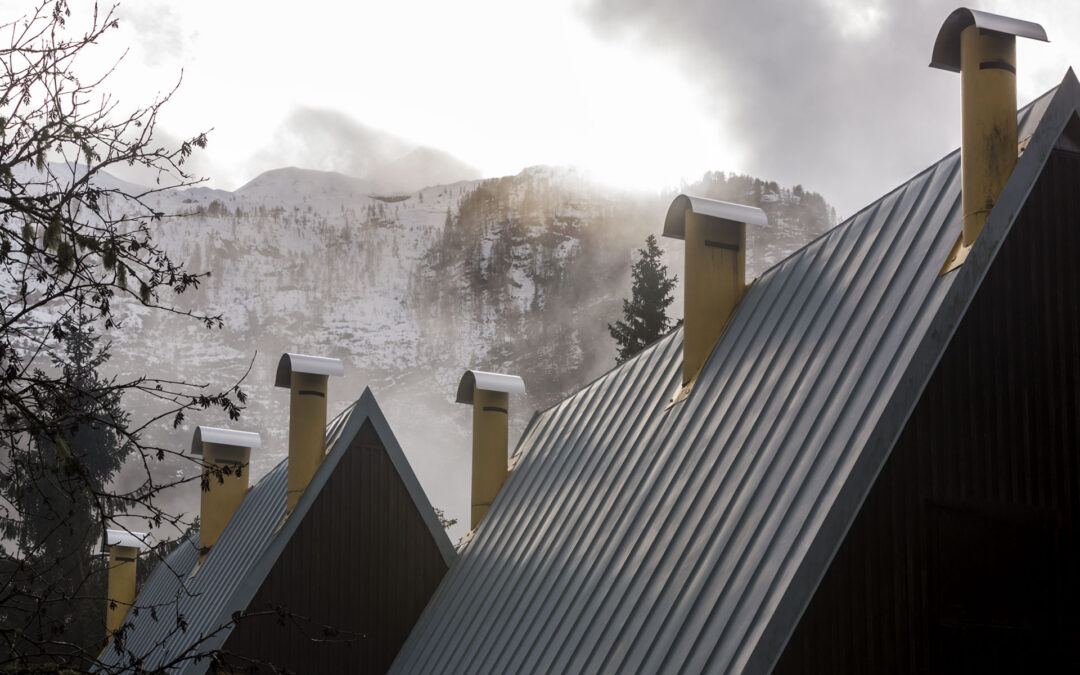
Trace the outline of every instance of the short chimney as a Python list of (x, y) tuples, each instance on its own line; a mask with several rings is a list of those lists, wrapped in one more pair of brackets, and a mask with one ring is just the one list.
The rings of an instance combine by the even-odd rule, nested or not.
[(465, 372), (459, 383), (456, 402), (473, 405), (472, 483), (471, 494), (471, 528), (475, 529), (486, 514), (507, 476), (508, 442), (508, 402), (510, 393), (525, 393), (525, 387), (522, 377), (470, 370)]
[(1017, 162), (1018, 152), (1016, 72), (1016, 36), (1047, 41), (1044, 29), (1038, 24), (961, 7), (951, 13), (941, 27), (933, 49), (931, 67), (961, 73), (962, 134), (961, 153), (962, 188), (962, 232), (942, 271), (946, 273), (963, 263)]
[(261, 447), (260, 435), (256, 433), (202, 426), (198, 426), (193, 436), (191, 448), (191, 455), (201, 456), (204, 464), (201, 498), (199, 542), (200, 563), (205, 559), (244, 498), (248, 490), (250, 450)]
[(135, 600), (136, 594), (136, 569), (138, 552), (146, 548), (145, 540), (147, 535), (143, 533), (120, 530), (107, 530), (104, 544), (109, 554), (107, 612), (106, 621), (107, 633), (110, 638), (122, 625)]
[(288, 353), (280, 357), (274, 386), (290, 389), (289, 450), (287, 486), (287, 513), (291, 513), (322, 462), (325, 452), (327, 413), (327, 385), (329, 376), (341, 376), (344, 372), (343, 363), (337, 359)]
[(746, 292), (746, 225), (767, 226), (767, 218), (762, 209), (697, 197), (680, 195), (672, 202), (665, 220), (663, 236), (685, 240), (683, 359), (682, 387), (673, 400), (676, 404), (686, 397), (734, 311)]

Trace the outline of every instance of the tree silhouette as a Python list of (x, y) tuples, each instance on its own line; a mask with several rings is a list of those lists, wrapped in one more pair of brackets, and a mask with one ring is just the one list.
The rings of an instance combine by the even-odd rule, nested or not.
[[(151, 468), (169, 456), (197, 462), (174, 448), (150, 445), (143, 436), (150, 425), (163, 421), (181, 424), (186, 410), (216, 407), (236, 418), (246, 397), (237, 385), (219, 393), (191, 383), (139, 375), (122, 379), (102, 376), (97, 370), (107, 360), (107, 344), (100, 344), (93, 330), (111, 336), (123, 329), (114, 311), (121, 305), (142, 305), (141, 313), (167, 312), (187, 316), (209, 327), (221, 326), (221, 317), (177, 307), (171, 298), (197, 287), (205, 275), (190, 272), (156, 243), (153, 233), (166, 214), (154, 209), (154, 193), (199, 182), (184, 169), (185, 160), (207, 141), (202, 133), (167, 149), (154, 137), (156, 119), (173, 92), (126, 113), (103, 87), (110, 72), (97, 79), (79, 78), (81, 56), (118, 25), (114, 9), (89, 11), (85, 33), (67, 26), (70, 14), (66, 0), (41, 0), (31, 14), (0, 26), (11, 42), (0, 50), (0, 538), (0, 672), (23, 672), (44, 669), (78, 672), (91, 671), (104, 644), (104, 564), (96, 553), (107, 528), (149, 530), (168, 524), (179, 534), (190, 524), (160, 509), (156, 499), (162, 490), (194, 478), (160, 481)], [(110, 168), (130, 166), (151, 171), (153, 187), (135, 188), (108, 175)], [(139, 395), (156, 400), (159, 412), (152, 418), (133, 422), (120, 406)], [(110, 481), (128, 454), (134, 471), (125, 490)]]
[(665, 334), (672, 326), (671, 320), (667, 317), (666, 310), (674, 300), (672, 292), (677, 282), (677, 276), (667, 277), (667, 267), (662, 261), (663, 253), (657, 244), (655, 236), (651, 234), (646, 238), (645, 248), (638, 250), (639, 259), (632, 265), (632, 298), (623, 302), (623, 319), (607, 326), (618, 347), (617, 363), (622, 363)]
[[(0, 482), (0, 497), (19, 506), (20, 519), (3, 520), (3, 536), (17, 545), (22, 559), (7, 561), (8, 579), (29, 592), (20, 597), (5, 597), (4, 609), (10, 626), (20, 626), (25, 618), (34, 619), (23, 627), (22, 640), (44, 644), (53, 636), (63, 636), (63, 641), (90, 650), (101, 640), (101, 597), (105, 595), (103, 567), (95, 555), (101, 540), (96, 517), (103, 512), (116, 515), (126, 512), (130, 503), (110, 497), (109, 484), (135, 445), (116, 430), (125, 428), (131, 419), (121, 406), (121, 390), (114, 387), (116, 380), (103, 378), (98, 369), (109, 360), (108, 344), (103, 345), (86, 315), (63, 319), (56, 332), (63, 335), (59, 352), (52, 355), (52, 385), (36, 393), (38, 406), (56, 411), (54, 436), (36, 435), (26, 445), (9, 449), (7, 462), (19, 479)], [(43, 380), (50, 376), (36, 368), (33, 376)]]

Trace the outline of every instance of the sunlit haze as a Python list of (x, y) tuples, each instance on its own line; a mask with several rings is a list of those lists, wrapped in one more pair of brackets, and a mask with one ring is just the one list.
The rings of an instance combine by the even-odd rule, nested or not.
[[(486, 0), (452, 3), (421, 1), (341, 3), (318, 0), (304, 3), (188, 1), (183, 4), (141, 1), (120, 5), (121, 28), (110, 36), (108, 56), (130, 50), (109, 85), (125, 104), (142, 102), (183, 75), (183, 83), (161, 120), (161, 128), (178, 137), (213, 128), (201, 168), (216, 187), (235, 188), (262, 171), (287, 164), (334, 170), (304, 148), (290, 156), (281, 140), (288, 115), (299, 107), (330, 110), (413, 143), (445, 150), (488, 176), (510, 174), (532, 164), (574, 164), (606, 182), (631, 187), (670, 185), (714, 167), (738, 167), (738, 150), (715, 121), (724, 113), (708, 103), (703, 91), (681, 74), (675, 60), (596, 38), (566, 0), (527, 5)], [(98, 51), (101, 66), (108, 62), (105, 49)]]
[[(328, 118), (413, 145), (443, 150), (485, 176), (507, 175), (534, 164), (575, 165), (607, 184), (656, 190), (700, 177), (704, 170), (745, 171), (821, 191), (844, 215), (954, 147), (958, 139), (958, 84), (947, 74), (925, 68), (935, 31), (953, 5), (936, 0), (912, 3), (827, 0), (767, 9), (723, 2), (661, 9), (648, 3), (562, 0), (528, 3), (476, 0), (450, 3), (421, 0), (345, 3), (314, 0), (304, 3), (139, 0), (119, 6), (121, 26), (95, 54), (97, 69), (128, 50), (108, 88), (126, 105), (142, 104), (183, 77), (183, 82), (159, 123), (164, 134), (178, 139), (211, 128), (210, 145), (192, 164), (215, 187), (234, 189), (263, 171), (288, 165), (356, 173), (348, 155), (365, 153), (317, 121)], [(1012, 0), (985, 0), (976, 6), (1045, 23), (1052, 44), (1020, 43), (1020, 98), (1026, 101), (1057, 83), (1068, 65), (1080, 63), (1080, 14), (1073, 3), (1059, 0), (1032, 6)], [(29, 3), (4, 0), (0, 7), (8, 20), (29, 10)], [(72, 26), (83, 26), (87, 4), (76, 6)], [(322, 144), (308, 142), (311, 133), (321, 133)]]

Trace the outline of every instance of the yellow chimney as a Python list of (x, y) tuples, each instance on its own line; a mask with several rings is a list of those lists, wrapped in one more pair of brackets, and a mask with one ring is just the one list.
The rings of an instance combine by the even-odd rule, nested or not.
[(107, 612), (106, 621), (107, 633), (110, 638), (122, 625), (136, 598), (136, 569), (138, 552), (146, 548), (145, 540), (147, 535), (143, 533), (120, 530), (107, 530), (105, 544), (109, 551)]
[(672, 202), (665, 220), (663, 236), (685, 240), (683, 359), (682, 386), (671, 403), (685, 399), (734, 311), (746, 292), (745, 268), (746, 262), (746, 225), (768, 226), (767, 218), (762, 209), (703, 198), (680, 195)]
[(507, 476), (508, 442), (508, 398), (510, 393), (526, 393), (522, 377), (471, 370), (465, 372), (459, 383), (456, 402), (473, 405), (473, 446), (471, 502), (471, 528), (475, 529), (486, 514)]
[(325, 453), (325, 433), (327, 418), (327, 387), (329, 375), (340, 376), (344, 373), (343, 363), (337, 359), (288, 353), (280, 357), (274, 386), (290, 389), (289, 454), (287, 485), (287, 513), (291, 513), (322, 461)]
[(206, 488), (201, 493), (200, 526), (199, 538), (200, 564), (206, 557), (247, 493), (249, 480), (250, 449), (262, 447), (259, 434), (204, 426), (198, 426), (193, 436), (191, 448), (191, 455), (202, 456), (204, 465), (203, 480)]
[(934, 46), (931, 67), (961, 73), (962, 133), (961, 156), (962, 186), (962, 232), (942, 270), (943, 275), (964, 262), (1017, 162), (1018, 152), (1015, 36), (1047, 41), (1045, 30), (1038, 24), (960, 7), (943, 22)]

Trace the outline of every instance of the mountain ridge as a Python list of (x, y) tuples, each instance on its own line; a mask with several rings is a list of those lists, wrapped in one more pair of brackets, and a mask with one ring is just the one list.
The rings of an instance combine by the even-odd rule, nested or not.
[[(114, 342), (114, 364), (129, 375), (150, 372), (226, 387), (255, 361), (245, 386), (251, 403), (239, 426), (263, 433), (263, 450), (251, 459), (255, 479), (285, 456), (288, 398), (273, 388), (271, 374), (281, 351), (301, 352), (342, 358), (347, 376), (330, 380), (330, 415), (353, 401), (367, 385), (372, 388), (433, 503), (463, 523), (468, 509), (469, 414), (453, 403), (457, 380), (466, 367), (523, 374), (529, 393), (510, 402), (512, 445), (535, 409), (545, 408), (600, 374), (614, 362), (615, 349), (605, 326), (620, 316), (622, 298), (629, 294), (630, 264), (648, 233), (657, 233), (674, 193), (644, 194), (614, 190), (590, 181), (574, 168), (539, 166), (503, 177), (432, 186), (392, 196), (368, 191), (363, 180), (337, 173), (285, 167), (263, 174), (233, 192), (196, 187), (152, 196), (156, 209), (185, 216), (165, 219), (154, 233), (164, 248), (194, 271), (214, 271), (197, 291), (181, 296), (182, 305), (224, 315), (227, 327), (215, 332), (130, 304), (121, 309), (126, 330)], [(762, 205), (774, 226), (752, 236), (748, 268), (751, 277), (835, 223), (835, 214), (820, 195), (754, 178), (717, 172), (686, 188), (696, 194)], [(195, 424), (233, 426), (227, 419), (191, 414), (185, 427), (154, 429), (155, 438), (170, 446), (185, 447)], [(661, 239), (671, 273), (680, 273), (682, 254), (680, 243)], [(175, 510), (195, 510), (193, 495), (176, 494)], [(163, 470), (184, 473), (193, 468), (171, 460)], [(681, 316), (681, 289), (670, 315)]]

